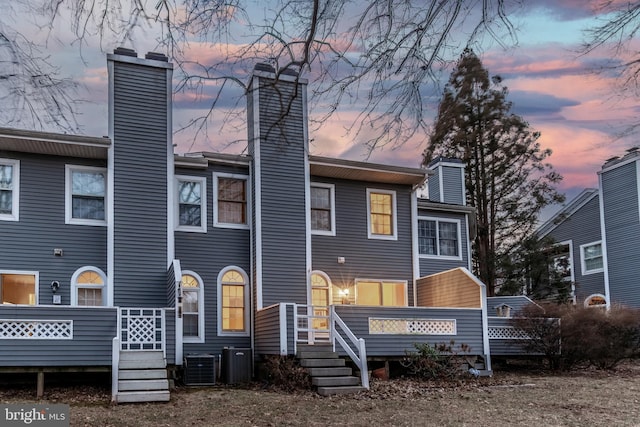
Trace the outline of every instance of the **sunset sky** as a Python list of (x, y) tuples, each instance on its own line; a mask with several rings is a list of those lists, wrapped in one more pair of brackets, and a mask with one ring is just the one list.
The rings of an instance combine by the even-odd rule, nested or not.
[[(564, 177), (560, 190), (570, 199), (584, 187), (597, 187), (597, 172), (606, 159), (634, 145), (634, 139), (614, 138), (638, 117), (636, 100), (615, 96), (613, 75), (596, 75), (593, 70), (612, 63), (610, 50), (604, 49), (591, 55), (580, 57), (575, 53), (583, 40), (582, 29), (594, 23), (591, 2), (580, 0), (527, 0), (522, 9), (510, 17), (518, 29), (518, 45), (505, 49), (494, 44), (478, 54), (491, 75), (498, 74), (509, 89), (514, 111), (528, 121), (533, 129), (541, 132), (540, 144), (553, 150), (553, 154), (549, 160)], [(56, 40), (48, 43), (49, 62), (60, 68), (61, 74), (72, 76), (84, 85), (78, 93), (80, 115), (78, 119), (84, 133), (91, 135), (107, 135), (107, 98), (105, 53), (100, 51), (100, 46), (82, 46), (83, 59), (79, 54), (79, 44), (62, 27), (54, 30)], [(344, 129), (357, 114), (357, 105), (336, 115), (318, 131), (310, 134), (312, 154), (362, 160), (366, 152), (355, 135), (347, 135)], [(238, 136), (229, 130), (219, 135), (214, 123), (210, 128), (209, 141), (194, 140), (186, 134), (176, 134), (177, 151), (213, 151), (242, 152), (244, 143), (228, 145)], [(384, 149), (373, 153), (368, 161), (417, 167), (427, 138), (422, 136), (392, 149)], [(206, 106), (206, 98), (195, 102), (189, 95), (177, 94), (174, 100), (174, 130), (186, 124), (189, 118), (199, 115)], [(426, 100), (434, 116), (437, 108), (437, 96)], [(141, 54), (155, 47), (141, 42), (136, 48)], [(105, 51), (112, 51), (114, 46), (103, 46)], [(445, 73), (441, 79), (444, 83), (449, 75)], [(40, 33), (33, 38), (45, 37)]]

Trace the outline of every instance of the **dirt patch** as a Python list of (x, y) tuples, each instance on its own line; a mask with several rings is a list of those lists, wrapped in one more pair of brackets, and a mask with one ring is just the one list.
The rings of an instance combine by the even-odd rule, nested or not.
[(636, 426), (640, 417), (640, 363), (625, 364), (614, 372), (590, 370), (559, 375), (539, 372), (521, 371), (498, 372), (491, 378), (470, 379), (456, 382), (425, 382), (408, 379), (395, 379), (388, 381), (373, 381), (370, 390), (349, 396), (322, 397), (312, 392), (285, 393), (258, 385), (242, 388), (219, 386), (204, 388), (180, 387), (173, 391), (169, 403), (160, 403), (111, 405), (109, 385), (99, 386), (77, 385), (70, 387), (47, 387), (43, 401), (35, 399), (35, 386), (0, 387), (0, 401), (4, 403), (15, 402), (68, 403), (71, 407), (71, 426), (217, 426), (406, 426), (427, 425), (450, 426), (612, 426)]

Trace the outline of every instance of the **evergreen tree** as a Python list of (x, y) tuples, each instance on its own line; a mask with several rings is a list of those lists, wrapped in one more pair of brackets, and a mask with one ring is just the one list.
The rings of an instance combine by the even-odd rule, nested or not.
[(428, 165), (432, 159), (441, 156), (461, 159), (467, 165), (465, 178), (467, 203), (477, 209), (477, 235), (474, 242), (473, 261), (475, 273), (486, 284), (489, 296), (493, 295), (500, 276), (498, 269), (502, 258), (510, 256), (512, 251), (533, 232), (539, 212), (549, 204), (561, 202), (564, 198), (554, 187), (563, 179), (545, 160), (552, 154), (550, 149), (542, 149), (538, 141), (540, 133), (532, 130), (523, 118), (510, 112), (512, 105), (507, 99), (508, 89), (501, 85), (501, 78), (497, 76), (490, 78), (481, 61), (472, 50), (466, 49), (461, 56), (446, 86), (440, 103), (436, 120), (423, 156), (423, 165)]

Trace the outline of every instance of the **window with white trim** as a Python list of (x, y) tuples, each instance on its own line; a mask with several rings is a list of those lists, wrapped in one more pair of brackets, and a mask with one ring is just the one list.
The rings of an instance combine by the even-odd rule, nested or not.
[(596, 273), (604, 271), (603, 264), (603, 259), (602, 244), (600, 240), (596, 242), (589, 243), (580, 246), (581, 254), (581, 261), (582, 273), (583, 275)]
[(204, 307), (203, 282), (200, 276), (194, 272), (183, 269), (183, 273), (181, 282), (183, 302), (183, 337), (185, 342), (204, 342)]
[(396, 192), (394, 191), (371, 189), (367, 189), (367, 216), (368, 238), (373, 239), (380, 239), (397, 240), (396, 197)]
[(66, 207), (65, 211), (66, 223), (71, 224), (98, 225), (106, 225), (107, 195), (107, 173), (106, 169), (102, 168), (83, 166), (66, 165)]
[(71, 279), (71, 304), (79, 306), (102, 306), (106, 305), (106, 276), (103, 271), (95, 267), (82, 267), (75, 272)]
[(0, 159), (0, 220), (15, 221), (19, 221), (19, 167), (20, 163), (18, 160)]
[(571, 242), (561, 242), (551, 247), (546, 250), (548, 259), (549, 269), (549, 277), (553, 279), (560, 279), (564, 281), (573, 281), (573, 264)]
[(356, 279), (356, 304), (360, 305), (375, 306), (408, 306), (407, 295), (407, 281), (390, 281), (362, 279)]
[(218, 335), (230, 335), (247, 336), (249, 332), (249, 302), (248, 277), (244, 271), (238, 267), (232, 266), (224, 269), (219, 273), (218, 280)]
[(248, 228), (248, 177), (245, 175), (214, 173), (214, 225), (218, 227), (237, 228)]
[(177, 175), (175, 183), (176, 189), (176, 230), (180, 231), (203, 232), (207, 232), (206, 221), (206, 178), (202, 177), (197, 177)]
[(335, 236), (335, 186), (332, 184), (312, 183), (310, 189), (311, 221), (311, 230), (312, 234)]
[(430, 256), (457, 259), (462, 259), (461, 252), (462, 254), (460, 234), (460, 221), (456, 220), (448, 220), (433, 218), (419, 218), (418, 223), (418, 242), (419, 254), (426, 257)]
[(584, 307), (586, 308), (590, 308), (594, 307), (599, 308), (606, 308), (607, 304), (607, 300), (605, 296), (601, 294), (592, 294), (585, 299), (584, 303)]

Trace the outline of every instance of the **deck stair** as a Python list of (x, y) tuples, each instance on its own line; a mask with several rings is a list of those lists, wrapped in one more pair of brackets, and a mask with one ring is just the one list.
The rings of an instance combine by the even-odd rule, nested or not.
[(462, 369), (468, 371), (473, 368), (477, 372), (479, 377), (488, 377), (492, 376), (493, 372), (491, 370), (487, 370), (485, 362), (483, 358), (479, 356), (471, 356), (467, 358), (466, 363), (463, 364)]
[(118, 368), (118, 384), (117, 403), (150, 402), (166, 402), (170, 400), (169, 383), (167, 376), (166, 363), (163, 351), (159, 350), (144, 350), (142, 351), (121, 351)]
[(353, 375), (352, 368), (346, 366), (345, 359), (339, 357), (331, 344), (297, 344), (297, 357), (301, 366), (305, 368), (311, 377), (313, 386), (316, 387), (318, 394), (325, 396), (343, 394), (350, 394), (359, 392), (365, 389), (360, 384), (360, 379)]

